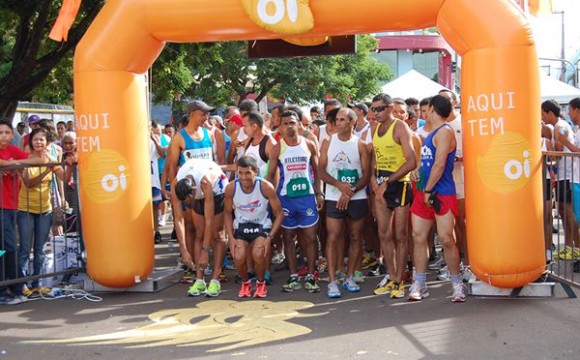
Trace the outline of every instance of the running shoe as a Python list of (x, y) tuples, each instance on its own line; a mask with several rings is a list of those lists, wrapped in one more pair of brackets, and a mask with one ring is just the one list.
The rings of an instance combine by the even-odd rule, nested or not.
[(327, 269), (327, 260), (323, 257), (319, 257), (317, 261), (316, 267), (317, 267), (319, 273), (322, 273), (326, 271)]
[(303, 279), (307, 276), (308, 272), (308, 268), (305, 264), (304, 266), (300, 267), (297, 272), (298, 276), (299, 279)]
[(386, 269), (384, 265), (380, 263), (375, 267), (368, 272), (368, 276), (373, 277), (379, 276), (384, 274), (386, 273)]
[(382, 280), (372, 292), (376, 295), (388, 294), (393, 290), (395, 286), (395, 282), (387, 279), (387, 281), (384, 285), (380, 285), (384, 283), (383, 282)]
[(181, 282), (182, 283), (187, 283), (191, 284), (194, 282), (196, 275), (191, 269), (187, 269), (182, 277)]
[(453, 284), (452, 289), (453, 287), (453, 294), (451, 300), (452, 302), (457, 303), (461, 303), (466, 301), (465, 288), (462, 282), (458, 282), (458, 283)]
[(337, 281), (333, 281), (328, 284), (328, 288), (327, 295), (329, 298), (339, 298), (342, 296)]
[(159, 244), (162, 243), (162, 239), (161, 235), (159, 231), (155, 231), (154, 238), (154, 242), (155, 244)]
[(389, 297), (392, 299), (396, 299), (403, 298), (405, 295), (405, 285), (404, 281), (399, 282), (401, 283), (395, 283), (393, 288), (390, 292)]
[(407, 296), (408, 301), (420, 301), (424, 298), (428, 298), (430, 294), (429, 294), (427, 286), (420, 286), (418, 282), (416, 280), (411, 286), (409, 291), (408, 298)]
[(298, 277), (294, 276), (290, 276), (287, 281), (282, 287), (282, 291), (287, 292), (292, 292), (301, 288), (302, 286), (298, 279)]
[(428, 264), (428, 269), (431, 270), (438, 270), (445, 266), (445, 260), (443, 254), (440, 254), (438, 258), (435, 261)]
[(357, 270), (355, 270), (353, 276), (356, 283), (364, 283), (365, 279), (362, 272)]
[(221, 294), (221, 285), (219, 281), (214, 279), (213, 278), (210, 282), (208, 288), (207, 286), (206, 296), (211, 297), (215, 297)]
[(562, 250), (553, 254), (553, 258), (555, 259), (562, 260), (572, 260), (578, 258), (580, 258), (580, 249), (576, 248), (572, 249), (571, 247), (567, 246)]
[(251, 295), (252, 284), (250, 280), (249, 280), (245, 282), (242, 282), (240, 290), (238, 294), (238, 296), (239, 298), (250, 297)]
[(304, 285), (306, 290), (311, 293), (318, 292), (320, 291), (320, 288), (316, 280), (315, 279), (314, 275), (310, 274), (308, 274), (305, 279), (305, 283)]
[(361, 263), (361, 269), (363, 269), (364, 270), (373, 268), (377, 266), (377, 260), (369, 253), (365, 253), (363, 256)]
[(228, 279), (224, 272), (221, 272), (218, 277), (219, 282), (222, 283), (228, 282)]
[(340, 271), (341, 270), (336, 270), (335, 275), (336, 280), (340, 282), (344, 282), (346, 279), (346, 274)]
[(29, 301), (28, 297), (24, 295), (18, 295), (12, 297), (8, 296), (3, 298), (0, 298), (0, 304), (5, 305), (15, 305), (23, 303)]
[(348, 277), (344, 282), (342, 286), (343, 288), (349, 292), (358, 292), (360, 291), (360, 287), (359, 286), (355, 281), (353, 277)]
[(437, 275), (437, 279), (443, 281), (451, 280), (450, 279), (450, 273), (447, 266), (445, 266), (439, 270), (439, 274)]
[(256, 281), (256, 288), (253, 297), (256, 298), (263, 298), (267, 297), (267, 290), (266, 281)]
[(197, 279), (189, 289), (187, 293), (188, 293), (188, 296), (192, 296), (194, 297), (199, 296), (202, 294), (206, 293), (207, 287), (206, 289), (206, 285), (204, 281), (200, 279)]
[(272, 257), (271, 259), (271, 263), (274, 264), (280, 264), (285, 260), (285, 256), (284, 253), (280, 252), (276, 252)]

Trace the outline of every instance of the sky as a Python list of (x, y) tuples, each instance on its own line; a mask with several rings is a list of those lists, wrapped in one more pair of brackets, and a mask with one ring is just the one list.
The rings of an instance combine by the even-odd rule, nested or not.
[[(537, 45), (537, 50), (539, 58), (561, 58), (562, 28), (562, 15), (557, 13), (543, 15), (536, 17), (530, 16), (530, 22), (532, 26)], [(565, 44), (565, 55), (566, 59), (570, 59), (580, 48), (580, 26), (578, 26), (578, 17), (580, 14), (580, 0), (552, 0), (554, 13), (564, 11), (564, 24), (565, 30), (564, 34)], [(556, 62), (552, 62), (554, 66), (559, 66)]]

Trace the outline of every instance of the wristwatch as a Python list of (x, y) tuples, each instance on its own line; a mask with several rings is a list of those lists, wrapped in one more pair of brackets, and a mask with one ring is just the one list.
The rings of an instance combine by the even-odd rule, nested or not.
[(351, 188), (351, 190), (354, 194), (356, 191), (356, 186), (352, 185)]
[(204, 251), (208, 253), (208, 254), (212, 254), (213, 250), (211, 247), (202, 247), (202, 251)]

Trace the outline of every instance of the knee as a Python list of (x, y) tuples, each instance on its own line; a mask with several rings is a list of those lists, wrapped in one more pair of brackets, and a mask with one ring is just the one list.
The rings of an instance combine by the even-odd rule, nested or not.
[(260, 262), (260, 263), (264, 260), (266, 252), (266, 249), (264, 245), (262, 244), (259, 245), (255, 245), (252, 252), (252, 256), (255, 262)]
[(242, 245), (236, 244), (232, 247), (234, 248), (233, 255), (234, 260), (236, 263), (240, 262), (244, 262), (246, 258), (246, 253), (245, 249)]
[(442, 247), (446, 249), (449, 248), (454, 247), (455, 245), (455, 240), (452, 234), (451, 233), (447, 233), (445, 234), (439, 234), (439, 241)]

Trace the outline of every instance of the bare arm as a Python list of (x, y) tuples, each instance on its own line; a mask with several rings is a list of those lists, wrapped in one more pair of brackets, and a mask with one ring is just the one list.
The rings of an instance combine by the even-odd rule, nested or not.
[(224, 221), (225, 229), (229, 239), (235, 239), (234, 235), (233, 222), (233, 199), (235, 187), (235, 183), (233, 181), (227, 185), (225, 192), (224, 207)]
[(179, 247), (181, 259), (184, 264), (190, 268), (194, 267), (193, 266), (193, 261), (187, 249), (185, 242), (185, 231), (184, 214), (182, 208), (182, 202), (178, 200), (175, 191), (177, 181), (175, 179), (171, 185), (172, 194), (171, 198), (174, 220), (174, 226)]
[(364, 188), (368, 184), (371, 175), (369, 154), (367, 145), (361, 140), (359, 140), (358, 145), (361, 164), (362, 177), (359, 180), (355, 185), (356, 191)]
[(216, 143), (217, 158), (216, 161), (219, 165), (223, 165), (226, 164), (225, 145), (225, 139), (224, 135), (222, 131), (218, 129), (217, 128), (214, 132), (214, 136)]
[(277, 173), (280, 151), (280, 143), (279, 143), (275, 145), (274, 145), (269, 155), (269, 160), (270, 164), (268, 168), (267, 181), (275, 185), (276, 171)]
[(183, 138), (180, 133), (176, 133), (171, 142), (169, 146), (169, 150), (165, 167), (168, 167), (167, 180), (172, 183), (177, 173), (177, 169), (179, 161), (179, 157), (183, 148), (185, 146)]

